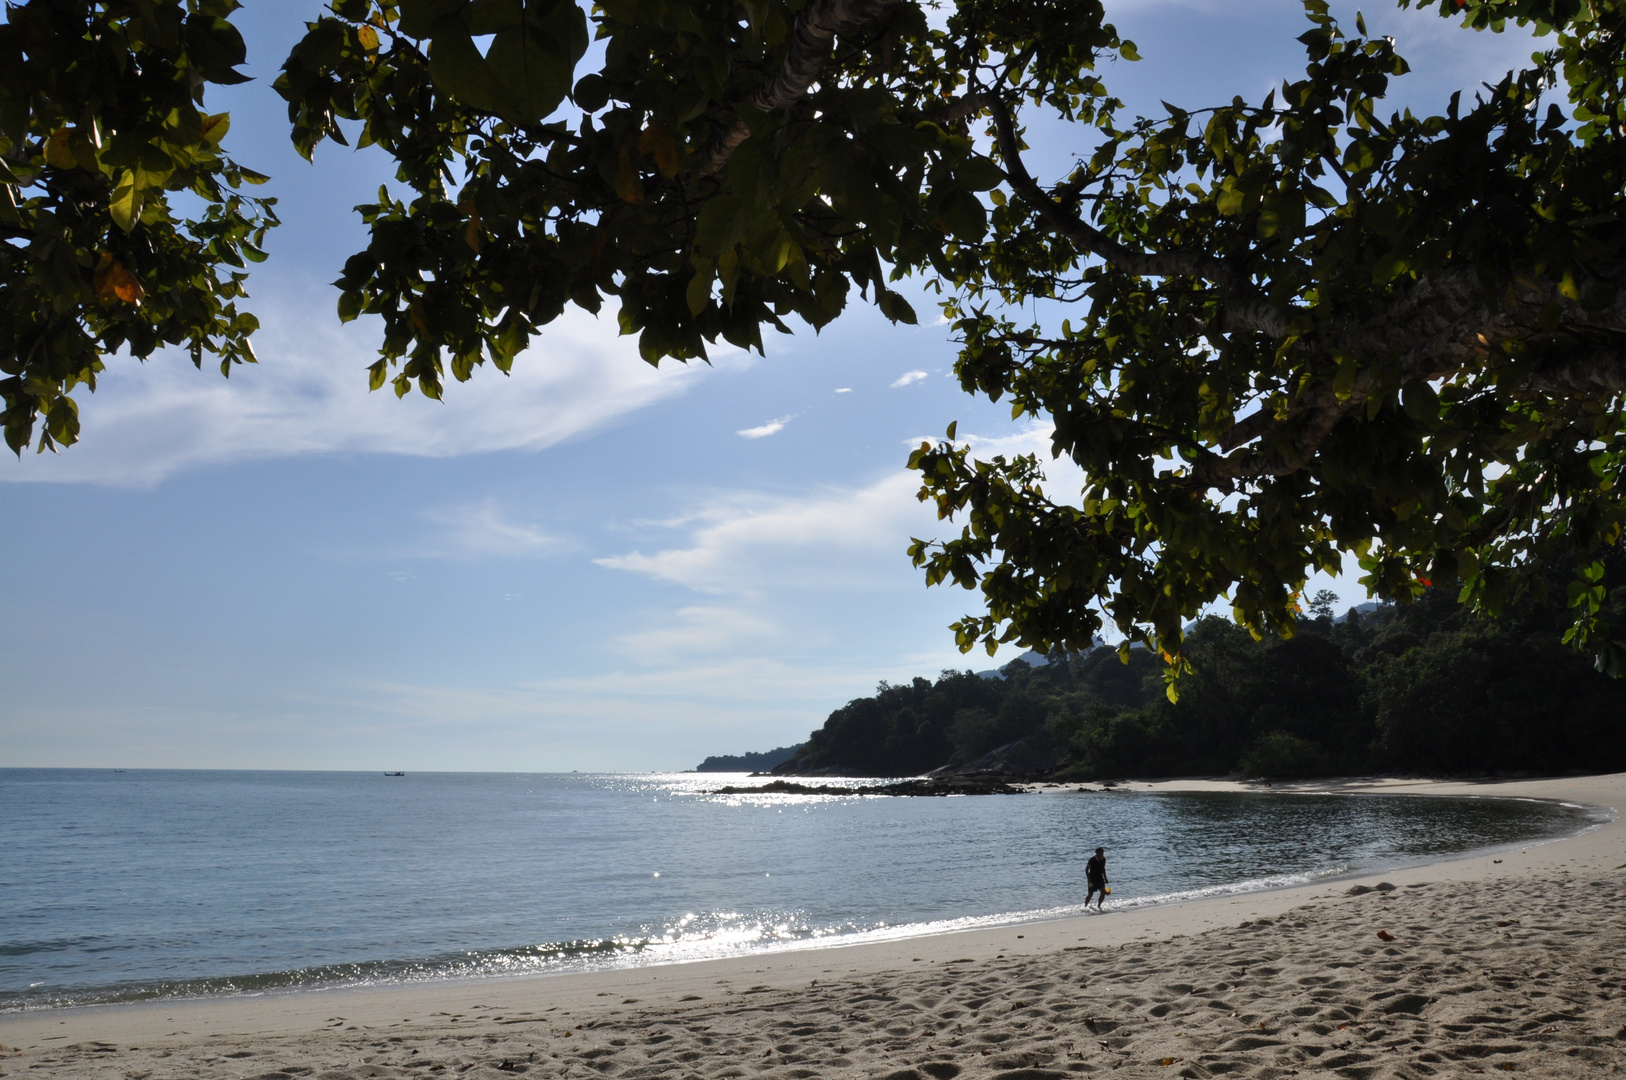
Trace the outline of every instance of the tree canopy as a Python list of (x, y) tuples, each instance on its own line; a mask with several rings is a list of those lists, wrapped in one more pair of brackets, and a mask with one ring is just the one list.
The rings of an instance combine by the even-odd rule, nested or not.
[(8, 3), (0, 35), (0, 348), (0, 420), (8, 446), (20, 454), (41, 420), (40, 450), (75, 442), (80, 427), (72, 390), (82, 384), (93, 391), (105, 357), (122, 348), (141, 359), (164, 345), (185, 347), (200, 367), (206, 354), (219, 361), (222, 374), (254, 357), (248, 339), (258, 322), (235, 305), (244, 294), (245, 261), (264, 259), (257, 245), (276, 220), (269, 200), (242, 195), (241, 187), (268, 179), (233, 162), (220, 148), (230, 117), (202, 110), (206, 87), (239, 83), (246, 45), (227, 17), (238, 5), (232, 0), (194, 0), (188, 3)]
[[(370, 235), (339, 276), (339, 317), (378, 316), (384, 330), (370, 385), (437, 397), (488, 361), (502, 371), (568, 303), (596, 312), (609, 301), (648, 361), (701, 359), (717, 340), (761, 349), (763, 328), (821, 327), (842, 312), (854, 287), (894, 321), (916, 317), (894, 285), (910, 274), (936, 283), (960, 346), (961, 385), (1053, 426), (1053, 451), (1084, 470), (1083, 491), (1055, 491), (1034, 456), (978, 461), (954, 431), (909, 458), (952, 533), (910, 548), (927, 581), (980, 589), (985, 608), (954, 625), (959, 643), (1084, 650), (1106, 624), (1163, 652), (1178, 676), (1186, 621), (1222, 597), (1254, 635), (1292, 635), (1308, 575), (1358, 556), (1371, 595), (1407, 603), (1437, 585), (1487, 613), (1548, 582), (1540, 567), (1573, 565), (1566, 636), (1614, 674), (1626, 656), (1607, 620), (1603, 554), (1621, 539), (1626, 306), (1621, 284), (1626, 10), (1618, 0), (1441, 0), (1438, 13), (1474, 32), (1533, 25), (1543, 47), (1527, 67), (1425, 116), (1385, 108), (1385, 94), (1408, 67), (1390, 40), (1337, 24), (1322, 0), (1304, 0), (1306, 70), (1256, 102), (1167, 104), (1161, 116), (1130, 116), (1097, 71), (1105, 57), (1138, 58), (1094, 0), (601, 0), (588, 11), (572, 0), (334, 0), (294, 49), (277, 80), (301, 154), (353, 139), (391, 156), (404, 192), (359, 208)], [(122, 346), (138, 357), (167, 342), (232, 363), (249, 359), (240, 267), (275, 217), (237, 185), (258, 179), (220, 152), (225, 119), (202, 111), (206, 87), (234, 81), (243, 52), (227, 0), (28, 0), (0, 28), (0, 232), (0, 363), (8, 443), (20, 452), (43, 417), (42, 448), (74, 440), (72, 392)], [(1061, 175), (1034, 175), (1024, 135), (1063, 129), (1075, 163)]]

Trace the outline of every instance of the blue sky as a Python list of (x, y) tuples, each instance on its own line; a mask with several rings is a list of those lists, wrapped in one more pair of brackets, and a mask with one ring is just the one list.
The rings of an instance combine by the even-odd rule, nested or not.
[[(338, 325), (330, 282), (364, 238), (352, 208), (391, 175), (382, 155), (325, 146), (310, 166), (289, 149), (282, 105), (266, 85), (316, 4), (251, 0), (241, 15), (255, 81), (209, 100), (234, 116), (227, 146), (240, 162), (271, 174), (283, 224), (251, 281), (260, 363), (225, 380), (176, 356), (113, 360), (98, 392), (79, 395), (85, 437), (65, 453), (1, 461), (0, 766), (572, 770), (689, 769), (704, 756), (799, 742), (831, 709), (887, 680), (992, 662), (958, 654), (945, 625), (975, 606), (973, 594), (925, 587), (903, 553), (911, 537), (939, 534), (903, 465), (910, 446), (956, 420), (985, 453), (1045, 448), (1044, 429), (1010, 422), (1007, 408), (967, 398), (949, 376), (955, 350), (926, 297), (916, 300), (926, 326), (895, 327), (859, 306), (823, 332), (770, 339), (767, 357), (720, 351), (713, 365), (647, 367), (612, 322), (574, 312), (549, 329), (506, 377), (488, 369), (449, 389), (445, 403), (366, 392), (373, 328)], [(1285, 0), (1198, 3), (1140, 0), (1107, 8), (1146, 59), (1108, 70), (1108, 86), (1147, 112), (1162, 98), (1193, 107), (1262, 93), (1301, 70), (1299, 5)], [(1372, 31), (1393, 33), (1416, 70), (1396, 99), (1437, 112), (1451, 90), (1496, 77), (1530, 52), (1527, 40), (1464, 35), (1433, 15), (1368, 10)], [(1062, 168), (1075, 147), (1047, 128), (1035, 141), (1035, 165)], [(1350, 603), (1365, 597), (1348, 577), (1330, 584)]]

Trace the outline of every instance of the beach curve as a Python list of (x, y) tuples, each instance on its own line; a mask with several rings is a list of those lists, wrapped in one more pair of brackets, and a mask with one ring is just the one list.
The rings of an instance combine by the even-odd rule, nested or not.
[[(390, 1077), (460, 1075), (809, 1078), (815, 1076), (1043, 1080), (1108, 1068), (1124, 1076), (1421, 1076), (1507, 1070), (1538, 1076), (1619, 1075), (1626, 1052), (1626, 775), (1483, 783), (1389, 780), (1275, 786), (1271, 789), (1551, 799), (1611, 809), (1613, 818), (1571, 839), (1332, 881), (1113, 913), (906, 939), (650, 967), (536, 977), (0, 1014), (0, 1074), (129, 1077)], [(1260, 790), (1222, 780), (1121, 784), (1136, 791)]]

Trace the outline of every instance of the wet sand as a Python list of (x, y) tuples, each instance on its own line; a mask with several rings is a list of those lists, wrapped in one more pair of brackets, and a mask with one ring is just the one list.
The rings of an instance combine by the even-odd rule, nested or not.
[[(898, 941), (613, 972), (0, 1015), (0, 1075), (172, 1080), (199, 1077), (330, 1080), (375, 1077), (755, 1078), (874, 1077), (880, 1080), (1049, 1080), (1104, 1071), (1124, 1077), (1421, 1077), (1510, 1072), (1539, 1077), (1626, 1076), (1626, 818), (1568, 840), (1337, 882), (1132, 911)], [(1348, 782), (1338, 790), (1548, 798), (1619, 809), (1626, 807), (1626, 775), (1501, 783)], [(1136, 790), (1234, 790), (1245, 785), (1201, 781), (1121, 785)], [(1326, 785), (1277, 785), (1274, 790), (1328, 790)]]

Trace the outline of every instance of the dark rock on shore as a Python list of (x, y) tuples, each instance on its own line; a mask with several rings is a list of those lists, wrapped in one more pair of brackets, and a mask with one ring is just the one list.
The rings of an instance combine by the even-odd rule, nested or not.
[(1010, 785), (1005, 777), (985, 775), (950, 775), (905, 780), (889, 784), (857, 787), (832, 785), (809, 785), (783, 780), (776, 780), (761, 786), (727, 786), (715, 790), (711, 794), (790, 794), (845, 795), (924, 796), (1023, 794), (1024, 789)]
[(1014, 781), (1032, 782), (1043, 779), (1055, 770), (1055, 755), (1051, 748), (1042, 744), (1042, 740), (1022, 739), (1002, 745), (974, 760), (962, 765), (944, 765), (925, 774), (929, 779), (961, 775), (978, 776), (997, 776)]

